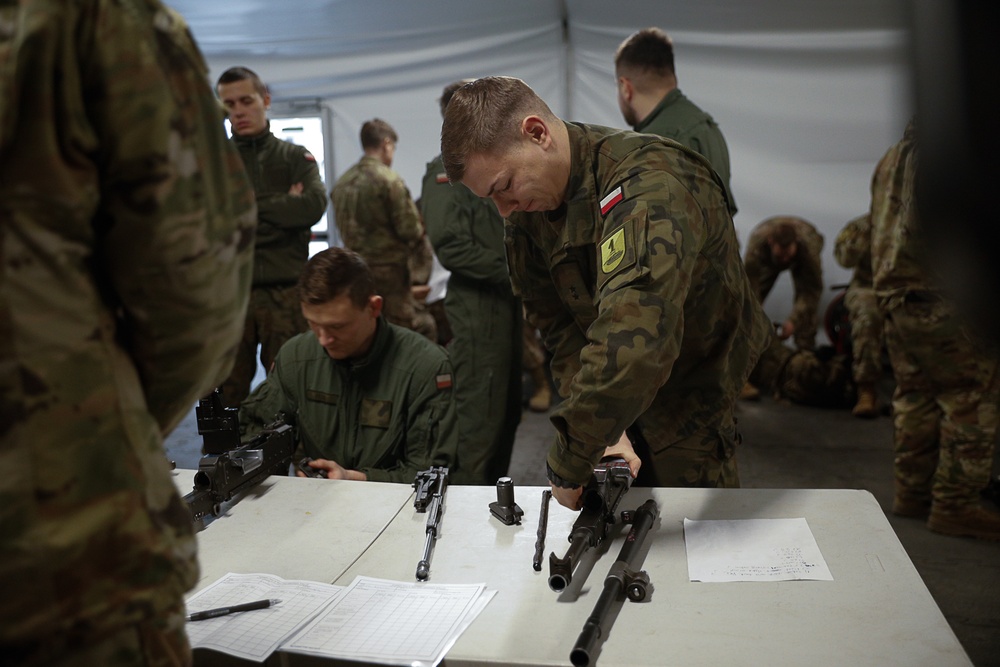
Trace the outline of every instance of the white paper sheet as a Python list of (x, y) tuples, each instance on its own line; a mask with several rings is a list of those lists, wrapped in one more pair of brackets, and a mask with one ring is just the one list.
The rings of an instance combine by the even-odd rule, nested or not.
[(820, 580), (833, 581), (832, 576), (805, 518), (696, 521), (684, 518), (684, 531), (690, 581), (712, 582), (755, 581)]
[(357, 577), (340, 596), (304, 629), (289, 640), (281, 650), (391, 665), (405, 665), (413, 667), (432, 667), (441, 661), (447, 651), (492, 598), (496, 591), (487, 591), (483, 585), (457, 585), (391, 581), (366, 577)]
[(192, 648), (208, 648), (250, 660), (262, 662), (288, 637), (312, 618), (342, 591), (343, 587), (311, 581), (286, 580), (278, 576), (266, 574), (239, 574), (229, 573), (187, 600), (188, 613), (265, 599), (281, 599), (281, 604), (264, 609), (238, 613), (207, 620), (187, 622), (186, 629)]

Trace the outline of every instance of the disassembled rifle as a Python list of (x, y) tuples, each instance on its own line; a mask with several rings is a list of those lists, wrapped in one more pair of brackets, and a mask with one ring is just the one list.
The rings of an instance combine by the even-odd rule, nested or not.
[(418, 473), (413, 484), (416, 491), (414, 506), (418, 513), (427, 513), (425, 545), (423, 555), (416, 568), (416, 579), (420, 581), (428, 580), (431, 554), (434, 544), (439, 535), (441, 518), (443, 514), (443, 498), (447, 485), (448, 467), (433, 467)]

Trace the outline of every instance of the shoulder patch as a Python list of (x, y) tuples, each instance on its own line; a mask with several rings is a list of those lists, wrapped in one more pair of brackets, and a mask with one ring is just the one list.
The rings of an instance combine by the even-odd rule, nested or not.
[(436, 184), (444, 184), (449, 182), (448, 176), (445, 172), (441, 172), (436, 175)]
[(622, 187), (623, 186), (619, 185), (604, 197), (600, 202), (600, 210), (602, 215), (606, 216), (618, 203), (622, 201), (624, 197)]
[(303, 155), (306, 160), (309, 161), (315, 162), (316, 160), (315, 158), (310, 152), (306, 151)]
[(436, 388), (439, 390), (447, 389), (452, 387), (452, 376), (449, 372), (448, 374), (441, 374), (436, 376), (435, 380), (436, 384)]
[(620, 226), (609, 233), (599, 244), (599, 260), (600, 274), (597, 286), (602, 289), (609, 279), (615, 274), (635, 265), (637, 261), (636, 234), (636, 217), (630, 217)]

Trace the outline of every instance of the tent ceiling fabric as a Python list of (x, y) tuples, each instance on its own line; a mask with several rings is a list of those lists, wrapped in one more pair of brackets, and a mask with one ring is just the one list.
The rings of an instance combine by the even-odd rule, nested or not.
[[(609, 2), (605, 0), (432, 0), (414, 3), (385, 0), (165, 0), (184, 15), (209, 64), (213, 81), (227, 66), (244, 65), (256, 70), (271, 88), (277, 114), (293, 100), (309, 100), (324, 109), (328, 120), (328, 181), (359, 159), (358, 130), (364, 121), (377, 116), (390, 122), (401, 136), (395, 166), (418, 197), (425, 163), (438, 152), (440, 117), (437, 100), (444, 85), (456, 79), (497, 74), (517, 76), (529, 83), (558, 114), (568, 119), (624, 127), (617, 105), (612, 58), (618, 43), (634, 30), (656, 24), (674, 39), (680, 89), (717, 119), (730, 145), (733, 190), (740, 210), (735, 219), (740, 239), (761, 219), (775, 214), (798, 214), (814, 222), (827, 239), (823, 258), (826, 284), (846, 283), (850, 274), (835, 264), (831, 252), (836, 233), (850, 219), (868, 209), (870, 173), (885, 150), (898, 139), (910, 113), (909, 21), (904, 0), (657, 0)], [(775, 320), (785, 319), (791, 286), (780, 280), (765, 308)]]

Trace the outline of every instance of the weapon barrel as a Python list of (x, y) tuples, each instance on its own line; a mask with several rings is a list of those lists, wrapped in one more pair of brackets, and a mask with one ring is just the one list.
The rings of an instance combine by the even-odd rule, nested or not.
[(593, 530), (581, 527), (574, 530), (571, 534), (571, 544), (563, 558), (558, 558), (554, 553), (550, 553), (550, 575), (548, 581), (550, 588), (556, 592), (561, 592), (571, 583), (573, 575), (579, 563), (580, 558), (584, 552), (592, 546)]
[(570, 660), (574, 667), (588, 667), (591, 663), (591, 656), (600, 643), (610, 632), (612, 623), (608, 619), (609, 612), (615, 603), (627, 594), (632, 599), (639, 601), (645, 598), (645, 590), (629, 590), (634, 585), (630, 578), (633, 563), (658, 515), (658, 508), (653, 500), (648, 500), (635, 511), (633, 524), (616, 561), (610, 569), (605, 581), (603, 590), (584, 626), (570, 655)]

